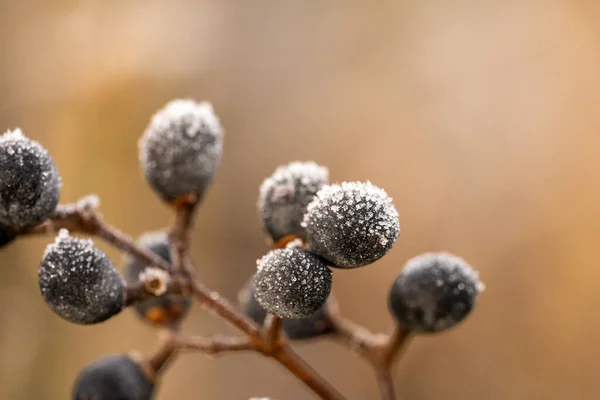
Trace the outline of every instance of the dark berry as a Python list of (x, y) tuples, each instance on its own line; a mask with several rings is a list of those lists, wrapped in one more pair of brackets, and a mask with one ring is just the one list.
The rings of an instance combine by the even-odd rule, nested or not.
[(354, 268), (369, 264), (384, 256), (392, 247), (398, 236), (400, 228), (397, 212), (390, 197), (381, 189), (369, 183), (350, 182), (339, 185), (326, 186), (318, 192), (316, 198), (309, 205), (303, 223), (306, 228), (310, 249), (330, 262), (334, 266), (342, 268)]
[(17, 235), (15, 231), (6, 225), (0, 222), (0, 248), (4, 247), (15, 239)]
[[(311, 339), (331, 332), (333, 327), (327, 312), (327, 303), (310, 316), (306, 318), (298, 319), (283, 319), (283, 330), (290, 339), (295, 340)], [(255, 297), (255, 291), (254, 280), (251, 280), (246, 286), (240, 294), (240, 301), (243, 312), (259, 325), (263, 325), (267, 312), (258, 302)]]
[(389, 294), (389, 306), (392, 313), (400, 324), (412, 331), (432, 333), (448, 329), (460, 322), (468, 315), (475, 303), (477, 297), (484, 287), (480, 281), (477, 274), (463, 259), (447, 253), (425, 253), (408, 261), (399, 276), (394, 283)]
[(92, 362), (81, 371), (75, 382), (72, 393), (72, 400), (149, 400), (153, 398), (154, 383), (148, 377), (139, 364), (128, 355), (124, 354), (116, 354), (107, 356)]
[(306, 208), (321, 188), (328, 183), (328, 169), (313, 162), (293, 162), (287, 165), (278, 167), (273, 174), (262, 183), (259, 193), (258, 208), (262, 227), (275, 242), (289, 235), (305, 238), (306, 232), (302, 224)]
[(255, 297), (259, 304), (269, 312), (282, 318), (291, 319), (300, 319), (308, 317), (315, 313), (326, 301), (331, 291), (332, 279), (332, 274), (323, 261), (313, 253), (297, 248), (286, 248), (271, 251), (258, 261), (258, 270), (254, 282), (256, 289)]
[[(172, 294), (164, 294), (134, 304), (134, 310), (142, 319), (154, 325), (165, 326), (170, 326), (177, 325), (186, 315), (190, 307), (190, 300), (185, 297)], [(150, 250), (155, 253), (168, 262), (171, 262), (167, 233), (163, 232), (156, 232), (142, 235), (138, 241), (141, 246)], [(124, 267), (124, 276), (127, 284), (134, 284), (140, 281), (140, 274), (149, 266), (127, 256)]]
[(71, 322), (79, 324), (92, 324), (104, 321), (121, 311), (124, 301), (124, 286), (121, 277), (107, 256), (95, 246), (90, 239), (83, 240), (71, 237), (66, 229), (62, 229), (54, 242), (47, 246), (38, 271), (38, 280), (42, 296), (51, 309), (59, 316)]
[(17, 231), (37, 225), (47, 219), (55, 209), (59, 200), (61, 182), (57, 167), (49, 154), (40, 144), (25, 137), (19, 129), (0, 135), (0, 222)]
[(206, 102), (197, 103), (192, 100), (175, 100), (170, 102), (162, 109), (155, 114), (139, 142), (139, 152), (141, 164), (146, 178), (153, 190), (165, 200), (171, 202), (191, 194), (202, 195), (210, 184), (214, 176), (221, 159), (223, 131), (210, 103)]

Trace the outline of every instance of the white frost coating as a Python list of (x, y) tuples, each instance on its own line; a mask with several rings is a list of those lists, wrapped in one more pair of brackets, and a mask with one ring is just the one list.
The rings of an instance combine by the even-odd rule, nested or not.
[(312, 161), (304, 162), (299, 161), (278, 167), (272, 175), (264, 180), (260, 187), (257, 205), (259, 212), (262, 228), (275, 240), (291, 234), (305, 238), (306, 233), (302, 223), (307, 206), (314, 198), (316, 194), (329, 181), (329, 172), (327, 168), (319, 165)]
[(207, 102), (198, 103), (188, 99), (184, 100), (180, 99), (170, 102), (153, 116), (149, 125), (139, 142), (140, 161), (146, 177), (153, 189), (168, 202), (188, 194), (193, 193), (202, 195), (212, 180), (221, 159), (223, 130), (211, 104)]
[(353, 268), (370, 264), (385, 255), (391, 248), (399, 235), (400, 227), (397, 211), (393, 204), (391, 199), (384, 190), (367, 182), (342, 182), (344, 183), (326, 186), (318, 192), (316, 198), (309, 204), (302, 224), (307, 230), (310, 248), (331, 262), (335, 266), (343, 268)]
[(37, 142), (26, 138), (19, 128), (0, 135), (0, 222), (16, 230), (24, 229), (39, 224), (49, 217), (59, 201), (61, 181), (56, 165), (46, 150)]

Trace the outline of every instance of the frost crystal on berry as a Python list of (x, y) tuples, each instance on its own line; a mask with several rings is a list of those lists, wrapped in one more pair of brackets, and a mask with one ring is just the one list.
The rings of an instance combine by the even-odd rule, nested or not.
[(207, 102), (198, 103), (192, 100), (180, 100), (170, 101), (166, 106), (155, 114), (139, 142), (139, 155), (143, 171), (151, 187), (166, 201), (174, 201), (185, 195), (193, 194), (202, 195), (210, 184), (214, 176), (221, 159), (223, 130), (211, 104)]
[(301, 224), (308, 205), (314, 198), (317, 192), (328, 183), (328, 169), (313, 162), (294, 162), (278, 167), (273, 174), (262, 183), (259, 193), (258, 208), (263, 229), (276, 241), (288, 235), (295, 235), (301, 237), (306, 237), (305, 229)]
[(107, 256), (88, 239), (78, 239), (71, 237), (67, 231), (62, 229), (53, 244), (48, 245), (38, 270), (38, 281), (42, 296), (51, 309), (59, 316), (71, 322), (79, 324), (91, 324), (101, 322), (120, 312), (123, 306), (124, 296), (124, 287), (121, 277)]
[(351, 182), (343, 183), (324, 187), (309, 205), (303, 223), (307, 231), (308, 240), (311, 250), (325, 258), (334, 266), (342, 268), (353, 268), (370, 264), (385, 255), (392, 247), (398, 236), (400, 228), (397, 211), (392, 202), (391, 198), (381, 189), (369, 183)]
[(308, 317), (315, 313), (326, 301), (331, 291), (332, 279), (331, 271), (327, 267), (316, 255), (298, 248), (285, 248), (271, 251), (258, 261), (258, 270), (254, 282), (256, 289), (255, 297), (259, 304), (269, 312), (282, 318), (293, 319), (299, 319)]
[[(327, 302), (318, 309), (318, 310), (308, 317), (300, 319), (284, 319), (282, 324), (284, 331), (289, 338), (293, 340), (300, 340), (311, 339), (331, 332), (333, 327), (328, 311)], [(253, 278), (244, 288), (239, 295), (242, 311), (249, 317), (259, 325), (263, 325), (268, 312), (259, 304), (255, 297), (256, 291)]]
[(478, 295), (484, 288), (476, 273), (463, 259), (447, 253), (425, 253), (408, 261), (403, 270), (392, 286), (389, 297), (389, 306), (392, 313), (401, 324), (410, 330), (416, 332), (427, 332), (431, 333), (449, 329), (464, 319), (472, 309)]
[(47, 219), (57, 206), (59, 200), (61, 182), (57, 167), (49, 154), (40, 144), (25, 137), (20, 130), (16, 129), (0, 136), (0, 222), (18, 231), (38, 224)]

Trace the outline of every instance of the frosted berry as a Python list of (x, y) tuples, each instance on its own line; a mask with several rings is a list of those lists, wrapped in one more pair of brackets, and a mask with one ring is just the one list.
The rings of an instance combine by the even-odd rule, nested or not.
[(67, 231), (63, 229), (59, 233), (54, 243), (47, 246), (38, 271), (38, 281), (42, 296), (50, 308), (59, 316), (71, 322), (79, 324), (92, 324), (102, 322), (120, 312), (123, 306), (124, 298), (124, 287), (121, 277), (107, 256), (88, 239), (83, 240), (71, 237)]
[(72, 400), (149, 400), (153, 398), (154, 384), (148, 377), (138, 363), (126, 354), (116, 354), (103, 357), (94, 361), (84, 368), (80, 373), (75, 382), (72, 393)]
[(191, 194), (202, 195), (210, 184), (214, 176), (221, 159), (223, 135), (223, 130), (211, 104), (207, 102), (198, 103), (192, 100), (175, 100), (170, 102), (153, 116), (149, 125), (139, 142), (139, 155), (143, 171), (148, 182), (155, 192), (165, 200), (171, 202)]
[(48, 152), (37, 142), (26, 138), (19, 129), (13, 131), (9, 131), (0, 136), (0, 222), (17, 231), (37, 225), (47, 219), (57, 206), (59, 200), (61, 182), (57, 167)]
[(306, 234), (305, 229), (301, 224), (308, 205), (314, 198), (317, 192), (328, 183), (328, 169), (313, 162), (294, 162), (278, 167), (273, 174), (262, 183), (259, 193), (258, 208), (262, 227), (275, 242), (289, 235), (292, 235), (305, 238)]
[(303, 223), (307, 231), (310, 249), (327, 260), (334, 266), (342, 268), (354, 268), (369, 264), (384, 256), (393, 246), (398, 236), (400, 228), (397, 211), (391, 200), (383, 190), (369, 183), (352, 182), (327, 186), (318, 192), (316, 197), (309, 205)]
[(392, 286), (389, 296), (389, 306), (392, 313), (401, 324), (410, 330), (416, 332), (436, 332), (451, 328), (465, 318), (474, 306), (477, 297), (484, 287), (477, 274), (463, 259), (447, 253), (425, 253), (408, 261), (401, 273)]
[[(327, 303), (310, 316), (302, 319), (283, 319), (283, 330), (290, 339), (295, 340), (301, 340), (314, 338), (332, 332), (333, 325), (327, 312)], [(260, 325), (263, 325), (267, 312), (258, 302), (255, 297), (255, 289), (254, 282), (252, 279), (246, 286), (240, 294), (240, 301), (243, 313)]]
[(259, 304), (269, 312), (282, 318), (291, 319), (299, 319), (308, 317), (315, 313), (326, 301), (331, 291), (332, 279), (332, 274), (323, 261), (313, 253), (297, 248), (286, 248), (271, 251), (258, 261), (258, 270), (254, 282), (256, 289), (255, 297)]
[[(162, 326), (170, 326), (177, 325), (185, 316), (189, 310), (190, 306), (190, 300), (182, 296), (171, 294), (164, 294), (164, 295), (153, 297), (143, 301), (135, 303), (133, 307), (135, 311), (142, 319), (151, 324)], [(171, 260), (167, 234), (164, 232), (155, 232), (153, 233), (146, 233), (139, 238), (138, 243), (143, 247), (155, 253), (169, 263)], [(124, 277), (128, 285), (138, 283), (140, 274), (149, 266), (128, 256), (125, 261), (124, 270)]]

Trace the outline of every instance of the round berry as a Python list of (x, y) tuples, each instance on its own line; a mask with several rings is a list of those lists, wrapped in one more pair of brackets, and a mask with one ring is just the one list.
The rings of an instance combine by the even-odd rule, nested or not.
[(0, 222), (0, 249), (10, 243), (16, 238), (17, 234), (15, 231), (6, 225)]
[(124, 301), (124, 286), (121, 277), (107, 256), (88, 239), (84, 240), (71, 237), (66, 229), (62, 229), (54, 242), (47, 246), (38, 271), (38, 280), (41, 293), (45, 301), (54, 312), (61, 317), (71, 322), (79, 324), (92, 324), (104, 321), (121, 311)]
[(314, 198), (317, 192), (328, 183), (328, 169), (313, 162), (293, 162), (287, 165), (278, 167), (273, 174), (262, 183), (259, 193), (258, 208), (262, 227), (275, 242), (290, 235), (306, 238), (306, 230), (301, 224), (308, 205)]
[(194, 194), (202, 196), (214, 177), (217, 168), (220, 162), (222, 150), (223, 131), (210, 103), (206, 102), (198, 103), (192, 100), (175, 100), (170, 102), (153, 116), (151, 121), (139, 143), (139, 154), (142, 168), (146, 178), (153, 190), (166, 201), (173, 202), (187, 195)]
[(13, 131), (9, 131), (0, 136), (0, 222), (18, 231), (37, 225), (47, 219), (55, 209), (59, 200), (61, 182), (57, 167), (49, 154), (40, 144), (25, 137), (19, 129)]
[[(189, 298), (172, 294), (164, 294), (164, 295), (153, 297), (143, 301), (135, 303), (133, 307), (136, 313), (145, 321), (151, 324), (161, 326), (176, 326), (185, 316), (189, 310), (190, 306), (190, 302)], [(171, 261), (168, 239), (166, 232), (154, 232), (144, 234), (138, 239), (138, 243), (143, 247), (153, 252), (168, 262)], [(140, 281), (140, 274), (149, 266), (130, 257), (127, 257), (124, 265), (124, 277), (127, 284), (131, 285)]]
[(463, 259), (447, 253), (425, 253), (408, 261), (401, 273), (392, 286), (389, 296), (389, 307), (398, 322), (413, 332), (422, 332), (431, 333), (449, 329), (464, 319), (472, 309), (479, 293), (483, 290), (484, 286), (480, 281), (477, 274)]
[(333, 266), (343, 268), (354, 268), (370, 264), (382, 257), (391, 249), (398, 236), (400, 228), (397, 211), (391, 200), (383, 190), (369, 183), (353, 182), (349, 183), (345, 182), (340, 185), (333, 185), (325, 187), (317, 193), (317, 197), (309, 205), (303, 223), (306, 228), (308, 236), (308, 244), (312, 250), (330, 262)]
[(117, 354), (104, 357), (94, 361), (84, 368), (80, 373), (75, 382), (72, 393), (72, 400), (149, 400), (153, 398), (154, 383), (148, 377), (138, 363), (128, 355), (124, 354)]
[(269, 312), (282, 318), (293, 319), (299, 319), (308, 317), (315, 313), (326, 301), (331, 291), (332, 279), (331, 272), (320, 258), (314, 254), (298, 248), (286, 248), (271, 251), (258, 261), (258, 270), (254, 282), (256, 289), (255, 297), (259, 304)]
[[(310, 316), (302, 319), (283, 319), (283, 330), (290, 339), (297, 340), (311, 339), (332, 332), (333, 327), (327, 311), (327, 302)], [(255, 297), (256, 290), (254, 284), (254, 279), (247, 284), (240, 294), (240, 301), (243, 313), (259, 325), (263, 325), (267, 312), (258, 302)]]

